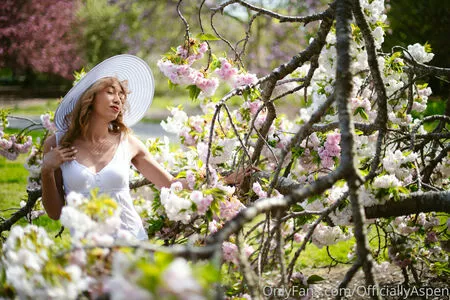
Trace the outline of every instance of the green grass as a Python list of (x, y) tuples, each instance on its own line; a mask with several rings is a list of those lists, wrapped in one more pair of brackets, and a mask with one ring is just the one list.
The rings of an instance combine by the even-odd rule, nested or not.
[[(16, 161), (7, 161), (4, 157), (0, 156), (0, 210), (3, 211), (10, 208), (16, 207), (20, 207), (20, 200), (26, 200), (27, 195), (26, 188), (28, 172), (23, 165), (26, 159), (25, 155), (21, 155)], [(4, 216), (6, 215), (9, 216), (12, 211), (8, 211), (5, 215), (5, 213), (1, 214)]]
[[(4, 218), (8, 218), (16, 211), (20, 208), (20, 203), (22, 200), (27, 201), (27, 193), (26, 191), (28, 172), (24, 167), (24, 163), (26, 162), (27, 155), (21, 155), (14, 161), (9, 161), (1, 155), (0, 158), (0, 216)], [(61, 225), (59, 221), (52, 220), (47, 216), (45, 215), (33, 220), (33, 224), (43, 227), (46, 229), (50, 237), (54, 237), (59, 232)], [(66, 229), (62, 235), (64, 243), (67, 243), (69, 238), (69, 233)], [(27, 222), (24, 218), (15, 224), (22, 226), (26, 226)], [(32, 135), (38, 135), (36, 132)], [(7, 232), (2, 234), (6, 236)]]
[[(328, 255), (326, 247), (319, 248), (313, 244), (309, 243), (301, 254), (297, 263), (297, 268), (300, 270), (306, 267), (311, 268), (315, 268), (328, 267), (333, 263), (333, 259)], [(352, 239), (345, 241), (340, 242), (334, 245), (329, 246), (329, 252), (333, 258), (340, 262), (348, 262), (348, 254), (351, 250), (356, 241), (352, 237)], [(296, 250), (294, 247), (294, 251)]]
[(25, 103), (13, 105), (7, 105), (2, 109), (9, 109), (11, 113), (11, 115), (26, 116), (39, 116), (39, 115), (47, 113), (49, 111), (55, 111), (58, 105), (59, 101), (56, 99), (49, 99), (42, 105), (38, 105), (40, 104), (35, 105), (31, 104), (29, 105)]

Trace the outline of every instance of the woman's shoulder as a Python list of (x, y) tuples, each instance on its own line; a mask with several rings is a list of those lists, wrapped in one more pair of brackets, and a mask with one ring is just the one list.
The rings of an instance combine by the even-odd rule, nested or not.
[(129, 144), (133, 147), (139, 147), (144, 146), (143, 142), (136, 136), (134, 134), (128, 133), (130, 134), (127, 134)]
[(133, 134), (129, 133), (128, 135), (127, 133), (129, 148), (132, 154), (132, 158), (133, 157), (137, 155), (146, 151), (147, 149), (143, 142), (136, 136)]
[(44, 142), (43, 147), (43, 149), (44, 153), (49, 151), (57, 146), (57, 139), (56, 134), (51, 134), (53, 135), (48, 136)]

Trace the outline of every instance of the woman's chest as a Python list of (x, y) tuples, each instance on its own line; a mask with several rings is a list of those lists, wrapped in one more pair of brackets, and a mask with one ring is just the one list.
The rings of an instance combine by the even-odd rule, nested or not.
[(70, 191), (74, 191), (82, 193), (86, 193), (95, 188), (99, 188), (100, 191), (105, 192), (128, 189), (129, 183), (129, 168), (130, 164), (125, 161), (113, 160), (102, 169), (98, 172), (94, 172), (89, 168), (76, 161), (69, 162), (62, 166), (62, 174), (65, 188)]

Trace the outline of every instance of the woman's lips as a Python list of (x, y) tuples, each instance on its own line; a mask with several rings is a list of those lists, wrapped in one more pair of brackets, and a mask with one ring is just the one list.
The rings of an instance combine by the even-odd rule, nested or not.
[(119, 107), (115, 106), (111, 106), (111, 107), (115, 112), (119, 112), (120, 111)]

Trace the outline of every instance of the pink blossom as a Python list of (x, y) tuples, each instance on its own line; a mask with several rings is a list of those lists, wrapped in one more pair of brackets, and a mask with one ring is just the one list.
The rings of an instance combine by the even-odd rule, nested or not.
[(0, 147), (6, 150), (8, 150), (13, 146), (13, 142), (10, 138), (9, 140), (2, 138), (0, 138)]
[(203, 54), (206, 53), (207, 49), (208, 51), (208, 44), (206, 42), (202, 42), (199, 46), (199, 50), (198, 48), (199, 53)]
[(203, 129), (205, 125), (205, 121), (202, 117), (198, 116), (194, 116), (189, 118), (189, 125), (193, 127), (195, 131), (199, 132), (199, 133), (203, 132)]
[(295, 242), (297, 243), (301, 243), (304, 240), (305, 236), (304, 234), (295, 233), (293, 237)]
[(263, 104), (263, 103), (264, 102), (256, 100), (258, 101), (251, 102), (249, 103), (249, 107), (251, 115), (255, 115)]
[(233, 77), (238, 73), (238, 70), (237, 69), (232, 67), (232, 66), (228, 60), (224, 58), (220, 58), (219, 60), (221, 63), (221, 67), (215, 71), (221, 80), (232, 82)]
[(243, 86), (257, 84), (255, 83), (259, 80), (258, 79), (256, 75), (251, 73), (246, 73), (248, 74), (239, 74), (234, 77), (233, 82), (233, 87), (235, 88)]
[(244, 206), (237, 198), (233, 197), (229, 199), (231, 200), (227, 200), (220, 202), (220, 216), (222, 219), (229, 220), (235, 216)]
[(41, 121), (45, 129), (50, 130), (48, 131), (54, 132), (56, 131), (56, 127), (55, 123), (50, 120), (50, 115), (48, 114), (44, 114), (40, 116)]
[(159, 60), (157, 65), (163, 74), (170, 79), (171, 82), (175, 84), (188, 85), (196, 84), (195, 83), (198, 77), (202, 76), (201, 73), (187, 65), (180, 65), (174, 64), (168, 60)]
[(322, 166), (325, 168), (332, 168), (334, 165), (334, 157), (336, 157), (340, 155), (340, 153), (341, 149), (339, 144), (340, 142), (340, 134), (338, 133), (332, 133), (327, 135), (327, 139), (323, 147), (319, 147), (318, 151)]
[(207, 195), (207, 196), (203, 198), (200, 202), (198, 207), (198, 211), (200, 214), (204, 214), (210, 206), (213, 200), (213, 196), (211, 195)]
[(28, 136), (26, 142), (22, 144), (15, 143), (14, 146), (15, 151), (16, 151), (21, 154), (26, 153), (29, 151), (32, 145), (32, 137), (30, 136)]
[(185, 59), (188, 57), (188, 53), (187, 49), (186, 49), (182, 46), (181, 45), (176, 48), (176, 54), (181, 57)]
[(184, 127), (180, 130), (179, 135), (179, 136), (184, 138), (184, 139), (183, 143), (187, 146), (192, 146), (196, 144), (196, 138), (191, 135), (190, 132), (190, 128), (186, 127)]
[(236, 245), (230, 242), (225, 242), (222, 244), (223, 256), (224, 260), (228, 262), (231, 262), (237, 265), (238, 263), (238, 249)]
[(259, 196), (259, 198), (267, 198), (267, 192), (263, 191), (261, 185), (260, 186), (259, 182), (254, 182), (252, 188), (255, 193), (255, 194)]
[(208, 227), (208, 229), (210, 233), (214, 233), (218, 231), (219, 227), (220, 227), (218, 222), (216, 220), (212, 220), (214, 221), (209, 222)]
[(195, 180), (196, 180), (194, 172), (190, 170), (189, 169), (186, 173), (186, 179), (188, 183), (189, 188), (192, 189), (194, 188), (195, 184)]
[(182, 183), (178, 181), (177, 181), (173, 183), (172, 183), (170, 188), (172, 192), (178, 192), (182, 190), (183, 188)]
[(206, 212), (210, 205), (213, 199), (214, 198), (210, 195), (206, 195), (208, 196), (204, 197), (202, 192), (200, 191), (193, 191), (190, 196), (190, 198), (197, 206), (197, 210), (200, 215), (202, 215)]
[(205, 97), (211, 97), (215, 92), (217, 88), (219, 83), (217, 78), (213, 78), (209, 79), (208, 78), (204, 78), (202, 74), (200, 72), (201, 76), (198, 76), (195, 82), (196, 86), (201, 89), (201, 90)]
[(428, 232), (426, 236), (426, 240), (430, 242), (438, 242), (438, 238), (436, 233), (435, 231), (431, 231), (429, 232)]

